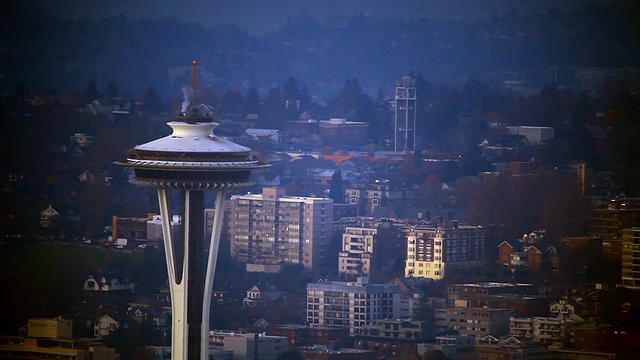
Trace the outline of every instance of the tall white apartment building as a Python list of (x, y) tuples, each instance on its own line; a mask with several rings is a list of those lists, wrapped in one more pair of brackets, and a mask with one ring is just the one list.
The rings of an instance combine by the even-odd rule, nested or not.
[(379, 319), (395, 319), (399, 317), (400, 287), (396, 285), (382, 284), (369, 284), (368, 277), (359, 277), (356, 282), (326, 281), (307, 284), (307, 323), (311, 325), (328, 325), (348, 327), (351, 335), (362, 334), (364, 325), (373, 324)]
[(408, 226), (404, 229), (407, 242), (407, 256), (405, 266), (405, 277), (422, 277), (437, 280), (443, 279), (447, 268), (471, 266), (481, 264), (484, 258), (486, 231), (480, 226), (459, 225), (456, 220), (446, 220), (442, 226), (434, 226), (423, 224)]
[(228, 227), (231, 257), (237, 261), (247, 263), (247, 271), (278, 272), (283, 264), (301, 264), (307, 269), (314, 269), (323, 264), (332, 238), (333, 201), (328, 198), (286, 196), (284, 188), (264, 188), (262, 194), (235, 195), (230, 198), (231, 209)]

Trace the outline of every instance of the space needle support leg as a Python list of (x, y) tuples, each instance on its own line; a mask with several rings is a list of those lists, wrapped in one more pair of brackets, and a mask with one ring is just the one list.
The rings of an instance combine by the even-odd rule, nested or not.
[(187, 359), (187, 323), (186, 318), (187, 314), (186, 299), (186, 282), (181, 278), (185, 276), (185, 270), (182, 271), (182, 277), (179, 279), (176, 270), (176, 264), (174, 244), (172, 237), (171, 226), (171, 215), (169, 211), (169, 205), (167, 191), (166, 189), (158, 189), (158, 194), (159, 204), (162, 221), (163, 238), (171, 299), (172, 313), (172, 327), (173, 331), (172, 342), (172, 359)]
[(211, 300), (218, 253), (220, 240), (220, 236), (224, 215), (224, 204), (226, 196), (226, 190), (218, 190), (215, 205), (214, 217), (213, 221), (208, 259), (206, 267), (206, 275), (204, 289), (202, 331), (201, 355), (203, 360), (207, 359), (208, 354), (210, 314)]

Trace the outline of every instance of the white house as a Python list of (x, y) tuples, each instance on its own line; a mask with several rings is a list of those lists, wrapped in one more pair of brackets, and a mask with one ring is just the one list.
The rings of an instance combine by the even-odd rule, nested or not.
[(127, 327), (131, 319), (124, 315), (116, 314), (105, 314), (100, 317), (94, 323), (94, 336), (99, 337), (103, 337), (108, 335), (112, 332), (119, 328), (123, 327)]
[(47, 227), (53, 224), (57, 219), (60, 215), (60, 213), (53, 208), (50, 204), (47, 209), (43, 210), (40, 214), (40, 225), (44, 227)]
[(265, 137), (268, 138), (275, 143), (280, 143), (280, 131), (276, 129), (264, 129), (248, 128), (245, 132), (247, 136), (255, 140)]
[(135, 292), (136, 284), (131, 282), (126, 278), (120, 278), (114, 275), (106, 274), (99, 274), (95, 276), (91, 275), (85, 280), (83, 289), (86, 291), (95, 292), (103, 292), (105, 293), (126, 291)]
[(243, 306), (252, 308), (261, 307), (265, 306), (267, 302), (275, 301), (281, 299), (286, 299), (286, 292), (277, 290), (273, 285), (267, 284), (256, 284), (247, 291), (247, 296), (243, 299)]
[(507, 130), (508, 134), (513, 135), (521, 135), (525, 136), (527, 140), (530, 145), (538, 145), (541, 141), (549, 140), (554, 138), (554, 127), (526, 126), (507, 126)]

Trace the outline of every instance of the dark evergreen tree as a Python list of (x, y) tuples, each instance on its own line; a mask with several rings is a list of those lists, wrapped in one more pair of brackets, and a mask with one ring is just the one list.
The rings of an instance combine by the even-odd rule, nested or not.
[(262, 114), (261, 118), (265, 121), (264, 125), (271, 128), (282, 129), (284, 124), (284, 102), (281, 95), (279, 88), (270, 88), (266, 97), (263, 103), (262, 110)]
[(146, 111), (152, 113), (157, 113), (163, 111), (163, 106), (162, 101), (158, 95), (157, 90), (153, 86), (149, 86), (144, 92), (142, 98), (143, 103)]
[(329, 196), (333, 201), (335, 203), (344, 203), (345, 195), (344, 190), (344, 186), (342, 176), (340, 169), (337, 169), (332, 176), (330, 184), (330, 191)]
[(303, 87), (302, 91), (301, 91), (299, 96), (300, 106), (300, 111), (307, 111), (311, 105), (312, 101), (312, 99), (308, 88), (306, 84)]
[(287, 82), (284, 86), (283, 95), (283, 99), (285, 103), (285, 116), (287, 120), (294, 120), (298, 118), (300, 113), (300, 96), (297, 81), (292, 77), (290, 77)]
[(110, 83), (109, 81), (107, 88), (104, 95), (114, 98), (119, 96), (119, 92), (118, 87), (116, 82), (112, 81)]
[(258, 93), (255, 87), (251, 87), (247, 92), (246, 99), (246, 112), (249, 113), (254, 113), (256, 114), (260, 112), (260, 100), (258, 94)]
[(283, 96), (285, 100), (295, 100), (299, 99), (299, 94), (298, 83), (295, 79), (294, 77), (289, 77), (283, 88)]
[(276, 356), (276, 360), (303, 360), (304, 358), (300, 352), (301, 351), (296, 348), (291, 348), (286, 350), (277, 357)]
[(572, 131), (569, 137), (571, 155), (573, 159), (584, 161), (588, 163), (590, 167), (596, 168), (600, 168), (599, 160), (595, 157), (594, 148), (592, 137), (588, 129), (589, 119), (593, 110), (591, 102), (587, 94), (583, 92), (575, 105), (571, 120), (572, 124)]
[(86, 103), (90, 103), (98, 98), (100, 95), (97, 88), (97, 84), (96, 80), (92, 78), (88, 83), (85, 90), (84, 94), (84, 99)]
[(115, 349), (120, 355), (120, 359), (127, 360), (140, 359), (141, 352), (137, 349), (142, 346), (162, 344), (161, 335), (154, 323), (150, 320), (144, 320), (139, 323), (134, 321), (127, 327), (117, 329), (103, 339), (106, 345)]
[(244, 113), (245, 104), (245, 100), (241, 93), (237, 90), (228, 89), (223, 98), (221, 106), (221, 110), (223, 114), (232, 115), (239, 115)]

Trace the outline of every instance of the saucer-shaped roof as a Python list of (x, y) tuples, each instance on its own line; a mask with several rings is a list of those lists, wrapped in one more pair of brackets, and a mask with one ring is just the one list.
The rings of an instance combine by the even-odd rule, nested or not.
[(196, 189), (200, 190), (230, 188), (245, 186), (252, 184), (249, 180), (251, 170), (262, 168), (270, 166), (251, 158), (249, 148), (236, 144), (228, 140), (214, 136), (211, 131), (219, 124), (209, 121), (172, 121), (167, 124), (174, 130), (171, 135), (140, 145), (136, 146), (134, 154), (126, 159), (115, 163), (133, 168), (136, 176), (130, 182), (139, 185), (170, 189)]
[(240, 152), (250, 152), (249, 148), (237, 144), (225, 139), (217, 137), (211, 133), (219, 124), (215, 122), (199, 122), (191, 123), (176, 121), (172, 121), (167, 124), (173, 129), (173, 134), (135, 147), (135, 150), (163, 152), (210, 152), (217, 153)]

